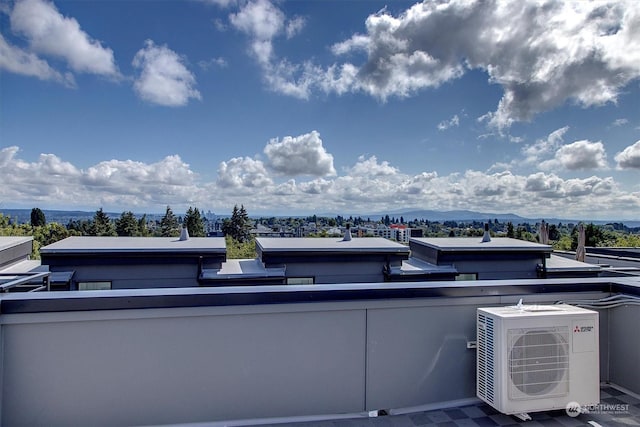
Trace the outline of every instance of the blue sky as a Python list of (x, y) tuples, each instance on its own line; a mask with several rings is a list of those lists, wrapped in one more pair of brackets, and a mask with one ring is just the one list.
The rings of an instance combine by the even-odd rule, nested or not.
[(251, 215), (325, 213), (354, 214), (418, 208), (440, 210), (465, 209), (527, 216), (584, 219), (640, 219), (640, 2), (427, 1), (423, 3), (398, 1), (150, 0), (90, 1), (0, 0), (0, 208), (103, 209), (110, 211), (162, 212), (168, 204), (178, 213), (190, 206), (223, 214), (242, 203)]

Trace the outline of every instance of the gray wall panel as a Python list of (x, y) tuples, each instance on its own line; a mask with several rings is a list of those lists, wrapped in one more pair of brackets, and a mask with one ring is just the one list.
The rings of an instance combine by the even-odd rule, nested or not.
[(617, 307), (609, 310), (609, 343), (610, 347), (609, 358), (609, 365), (610, 381), (634, 392), (640, 394), (640, 341), (638, 337), (637, 329), (640, 324), (640, 307), (629, 305)]
[(452, 305), (448, 306), (369, 310), (368, 314), (367, 379), (367, 410), (416, 406), (431, 403), (475, 397), (475, 350), (466, 349), (467, 341), (475, 341), (475, 325), (476, 305)]
[(2, 425), (125, 425), (188, 422), (362, 411), (364, 406), (365, 312), (361, 310), (341, 311), (211, 316), (4, 325), (4, 364)]

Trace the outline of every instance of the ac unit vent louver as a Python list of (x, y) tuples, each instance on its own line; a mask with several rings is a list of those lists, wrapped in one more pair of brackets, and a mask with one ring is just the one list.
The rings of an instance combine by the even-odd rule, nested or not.
[(481, 393), (484, 399), (490, 402), (494, 402), (494, 366), (493, 319), (479, 313), (478, 318), (478, 348), (483, 350), (478, 350), (478, 393)]

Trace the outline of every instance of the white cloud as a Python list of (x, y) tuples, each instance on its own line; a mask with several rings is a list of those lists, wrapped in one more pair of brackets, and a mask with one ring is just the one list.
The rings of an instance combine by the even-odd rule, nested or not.
[(442, 121), (438, 124), (437, 128), (441, 131), (449, 129), (451, 127), (458, 127), (459, 125), (459, 118), (457, 114), (450, 118), (452, 119)]
[(141, 72), (134, 84), (134, 90), (142, 99), (155, 104), (166, 106), (184, 106), (192, 99), (202, 99), (199, 91), (195, 89), (196, 81), (195, 77), (184, 65), (185, 60), (166, 46), (156, 46), (152, 40), (146, 40), (144, 48), (137, 52), (132, 62), (133, 66)]
[(23, 0), (16, 3), (10, 16), (11, 27), (14, 32), (25, 36), (29, 43), (30, 48), (35, 52), (64, 59), (73, 70), (77, 72), (89, 73), (118, 78), (120, 74), (115, 63), (113, 52), (111, 49), (103, 47), (99, 41), (93, 39), (81, 29), (79, 23), (73, 18), (62, 16), (53, 3), (43, 0)]
[(302, 175), (321, 176), (331, 176), (337, 174), (333, 165), (333, 156), (326, 151), (322, 144), (322, 140), (318, 131), (314, 131), (295, 137), (287, 136), (281, 139), (283, 140), (271, 139), (264, 149), (264, 152), (268, 159), (267, 165), (278, 174), (290, 176)]
[(192, 200), (202, 200), (204, 196), (195, 183), (196, 176), (178, 156), (168, 156), (160, 162), (149, 164), (127, 160), (123, 161), (117, 160), (104, 161), (83, 170), (59, 158), (53, 154), (41, 154), (36, 162), (27, 162), (17, 157), (19, 147), (8, 147), (0, 150), (0, 181), (4, 182), (0, 190), (0, 200), (11, 200), (15, 203), (39, 203), (60, 208), (114, 206), (130, 209), (140, 207), (145, 209), (151, 206), (160, 207), (167, 204), (185, 204)]
[[(586, 107), (615, 102), (623, 87), (640, 76), (640, 38), (637, 33), (640, 23), (640, 3), (636, 1), (614, 0), (607, 2), (564, 2), (451, 0), (417, 3), (395, 17), (383, 10), (366, 18), (366, 31), (334, 44), (331, 49), (335, 55), (344, 56), (353, 53), (365, 53), (366, 61), (360, 64), (347, 62), (333, 64), (325, 68), (307, 63), (303, 66), (273, 67), (273, 37), (282, 30), (285, 20), (281, 12), (264, 0), (252, 3), (231, 19), (235, 26), (253, 37), (253, 52), (268, 67), (264, 68), (268, 83), (279, 83), (271, 89), (293, 96), (308, 98), (311, 90), (318, 89), (330, 93), (364, 92), (383, 101), (390, 97), (408, 97), (425, 88), (435, 87), (461, 76), (470, 69), (480, 69), (488, 74), (490, 82), (501, 85), (505, 92), (495, 111), (487, 113), (484, 118), (490, 125), (500, 129), (508, 128), (514, 122), (531, 120), (537, 114), (570, 102)], [(256, 16), (269, 16), (258, 25)], [(254, 8), (264, 11), (260, 13), (244, 13)]]
[(276, 35), (283, 31), (285, 22), (285, 14), (268, 0), (254, 0), (246, 3), (242, 9), (238, 12), (230, 15), (229, 19), (232, 25), (237, 29), (248, 35), (252, 39), (251, 44), (251, 51), (255, 58), (263, 65), (269, 64), (271, 60), (273, 51), (272, 40)]
[(548, 170), (558, 168), (563, 168), (569, 170), (604, 169), (608, 167), (606, 159), (606, 155), (604, 147), (601, 142), (593, 142), (586, 140), (581, 140), (562, 146), (557, 150), (553, 159), (542, 162), (539, 167)]
[(297, 16), (287, 22), (286, 27), (286, 36), (288, 40), (292, 38), (299, 33), (300, 33), (306, 24), (306, 20), (303, 17)]
[(556, 151), (562, 143), (564, 134), (570, 129), (566, 126), (556, 130), (549, 134), (547, 138), (538, 140), (533, 144), (527, 145), (521, 149), (523, 154), (524, 154), (526, 163), (535, 163), (540, 161)]
[(621, 152), (617, 153), (614, 159), (618, 163), (618, 168), (623, 169), (640, 169), (640, 139), (633, 144), (627, 147)]
[(398, 174), (398, 169), (392, 166), (386, 161), (378, 162), (376, 156), (370, 156), (367, 160), (364, 156), (360, 156), (357, 163), (348, 171), (350, 176), (372, 177), (387, 176)]
[(216, 5), (225, 8), (223, 7), (228, 7), (234, 5), (238, 3), (238, 0), (198, 0), (204, 3), (207, 3)]
[(206, 71), (212, 68), (225, 68), (228, 66), (228, 62), (225, 58), (221, 57), (215, 57), (208, 60), (203, 60), (198, 62), (198, 65), (201, 69)]
[(49, 80), (64, 84), (69, 87), (75, 87), (75, 79), (70, 73), (62, 74), (54, 69), (44, 60), (38, 57), (33, 53), (25, 51), (15, 46), (10, 45), (0, 33), (0, 68), (13, 73), (20, 74), (37, 78), (41, 80)]
[(256, 189), (260, 191), (264, 190), (264, 187), (272, 184), (273, 182), (261, 161), (252, 159), (248, 157), (238, 157), (220, 163), (218, 170), (218, 175), (217, 184), (222, 189), (234, 189), (232, 190), (251, 188)]
[(622, 126), (628, 123), (629, 122), (628, 119), (624, 118), (620, 118), (618, 119), (617, 119), (611, 124), (616, 127)]
[[(32, 162), (20, 158), (18, 146), (0, 148), (0, 201), (10, 201), (16, 205), (92, 210), (101, 206), (111, 210), (135, 210), (139, 212), (162, 212), (168, 204), (175, 210), (195, 205), (218, 212), (229, 210), (233, 205), (243, 203), (252, 216), (270, 212), (284, 214), (337, 212), (344, 214), (386, 211), (402, 206), (442, 210), (467, 209), (488, 212), (512, 212), (531, 217), (555, 216), (561, 211), (563, 218), (616, 219), (636, 219), (640, 210), (640, 193), (623, 191), (612, 177), (563, 178), (556, 173), (539, 172), (529, 175), (518, 175), (507, 170), (493, 173), (470, 170), (443, 176), (432, 170), (410, 175), (372, 157), (359, 159), (355, 166), (344, 171), (344, 175), (297, 181), (288, 177), (278, 182), (262, 161), (246, 157), (237, 157), (220, 163), (217, 180), (205, 183), (178, 155), (168, 156), (153, 164), (130, 160), (108, 160), (82, 169), (52, 154), (42, 154)], [(374, 172), (367, 174), (360, 169), (366, 165), (372, 167)]]

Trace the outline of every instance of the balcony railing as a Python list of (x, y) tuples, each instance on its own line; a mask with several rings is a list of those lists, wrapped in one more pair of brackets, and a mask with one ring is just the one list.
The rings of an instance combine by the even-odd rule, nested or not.
[[(526, 303), (596, 302), (615, 295), (640, 296), (640, 282), (632, 279), (551, 279), (511, 281), (349, 284), (338, 285), (160, 289), (109, 291), (25, 293), (0, 294), (1, 425), (139, 425), (207, 422), (337, 414), (360, 414), (383, 409), (419, 407), (475, 400), (475, 319), (477, 307), (513, 305), (522, 297)], [(630, 303), (600, 306), (600, 378), (640, 394), (639, 342), (634, 329), (640, 322), (640, 306)]]

